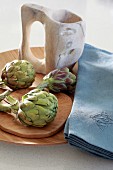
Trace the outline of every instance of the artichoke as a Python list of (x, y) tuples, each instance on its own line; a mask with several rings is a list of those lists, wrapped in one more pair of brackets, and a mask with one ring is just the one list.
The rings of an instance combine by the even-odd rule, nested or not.
[[(55, 95), (45, 91), (40, 91), (39, 89), (35, 89), (31, 91), (23, 96), (22, 95), (22, 99), (21, 103), (10, 95), (11, 91), (8, 90), (0, 94), (0, 111), (8, 113), (12, 113), (16, 114), (16, 118), (24, 125), (29, 126), (42, 127), (46, 125), (50, 122), (53, 121), (56, 115), (58, 107), (58, 101)], [(7, 103), (2, 103), (2, 101), (3, 100)]]
[(12, 89), (15, 90), (23, 88), (27, 88), (27, 87), (31, 86), (35, 79), (35, 71), (32, 64), (25, 60), (14, 60), (11, 62), (7, 63), (3, 69), (2, 70), (2, 74), (1, 76), (2, 80), (4, 83), (6, 85)]
[(20, 108), (18, 113), (18, 117), (21, 123), (26, 125), (29, 126), (42, 127), (46, 125), (50, 122), (53, 121), (56, 115), (58, 107), (58, 101), (55, 95), (54, 95), (50, 93), (45, 91), (40, 91), (39, 89), (36, 89), (32, 90), (28, 93), (23, 96), (22, 97), (22, 102), (20, 104)]
[(75, 90), (76, 81), (76, 77), (73, 73), (72, 74), (67, 67), (60, 69), (58, 69), (54, 70), (49, 73), (49, 74), (44, 77), (42, 83), (36, 87), (39, 89), (42, 89), (47, 88), (52, 91), (55, 92), (65, 91), (72, 92)]

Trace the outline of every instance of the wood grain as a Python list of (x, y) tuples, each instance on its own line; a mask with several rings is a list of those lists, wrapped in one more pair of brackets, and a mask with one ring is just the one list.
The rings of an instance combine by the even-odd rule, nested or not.
[(11, 143), (21, 145), (29, 145), (38, 146), (51, 145), (66, 144), (67, 142), (64, 138), (63, 132), (63, 128), (61, 131), (54, 135), (50, 137), (44, 138), (35, 139), (31, 139), (19, 137), (3, 131), (0, 129), (0, 141)]
[[(5, 132), (0, 129), (0, 141), (3, 141), (17, 144), (28, 145), (51, 145), (67, 143), (65, 139), (64, 140), (63, 127), (65, 126), (62, 126), (59, 132), (49, 137), (37, 139), (35, 138), (33, 139), (29, 138), (21, 137)], [(2, 69), (6, 63), (11, 61), (15, 59), (18, 59), (18, 50), (11, 50), (13, 51), (9, 51), (1, 53), (0, 54), (0, 74)], [(42, 47), (37, 47), (39, 48), (31, 48), (32, 52), (36, 55), (35, 56), (39, 57), (39, 56), (43, 57), (44, 53), (44, 51)], [(37, 74), (35, 81), (33, 84), (31, 88), (32, 90), (32, 87), (36, 87), (40, 82), (42, 80), (43, 76), (42, 74)], [(16, 94), (16, 99), (17, 97), (20, 101), (21, 100), (21, 96), (22, 94), (27, 92), (30, 89), (22, 89), (24, 90), (14, 92), (12, 95), (15, 97), (15, 92)], [(62, 113), (62, 107), (65, 107), (68, 103), (70, 100), (70, 98), (68, 96), (64, 99), (68, 100), (67, 104), (64, 105), (65, 100), (62, 100), (62, 106), (60, 109), (61, 115)], [(60, 118), (57, 119), (60, 121)], [(61, 94), (59, 95), (63, 95), (65, 94)], [(70, 108), (71, 110), (71, 107)]]

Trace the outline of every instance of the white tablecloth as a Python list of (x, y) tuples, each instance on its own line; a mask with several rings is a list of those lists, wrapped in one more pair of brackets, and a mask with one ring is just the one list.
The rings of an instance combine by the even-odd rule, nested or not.
[[(21, 39), (21, 25), (20, 8), (22, 4), (27, 3), (34, 3), (56, 9), (63, 8), (67, 9), (81, 16), (86, 22), (86, 42), (92, 44), (96, 46), (113, 52), (113, 1), (111, 0), (61, 0), (54, 1), (52, 0), (33, 0), (35, 1), (29, 0), (0, 0), (0, 52), (19, 48)], [(13, 144), (6, 143), (4, 142), (0, 142), (0, 170), (76, 170), (113, 170), (113, 161), (112, 161), (97, 157), (86, 152), (83, 152), (78, 149), (68, 145), (68, 144), (63, 145), (51, 146), (21, 146)], [(37, 22), (32, 25), (31, 40), (31, 46), (44, 46), (44, 30), (42, 25)]]

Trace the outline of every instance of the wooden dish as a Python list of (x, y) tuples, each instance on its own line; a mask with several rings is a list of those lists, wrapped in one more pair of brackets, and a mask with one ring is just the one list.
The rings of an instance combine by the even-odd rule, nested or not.
[[(23, 132), (21, 133), (15, 133), (15, 130), (12, 131), (12, 129), (16, 129), (15, 126), (17, 127), (18, 125), (14, 123), (13, 119), (12, 119), (11, 115), (6, 115), (3, 113), (1, 113), (0, 117), (1, 125), (0, 125), (2, 129), (0, 129), (0, 140), (3, 141), (19, 144), (30, 145), (46, 145), (59, 144), (66, 143), (66, 141), (64, 138), (63, 130), (64, 124), (71, 110), (72, 104), (71, 98), (65, 94), (60, 93), (62, 94), (57, 94), (60, 102), (62, 106), (61, 105), (60, 111), (58, 115), (59, 117), (56, 117), (57, 122), (53, 121), (54, 126), (56, 125), (59, 127), (55, 128), (55, 131), (51, 128), (49, 126), (53, 125), (52, 124), (47, 127), (46, 127), (48, 131), (43, 132), (43, 129), (41, 133), (40, 132), (38, 127), (38, 130), (39, 136), (35, 136), (34, 134), (30, 136), (26, 134), (24, 130), (24, 134), (25, 133), (23, 136)], [(0, 75), (2, 69), (6, 63), (18, 58), (18, 51), (16, 50), (11, 50), (13, 51), (9, 51), (1, 53), (0, 54)], [(34, 55), (40, 58), (44, 57), (43, 56), (43, 48), (39, 47), (41, 48), (32, 48), (32, 53), (33, 51)], [(28, 91), (28, 89), (24, 89), (13, 93), (14, 98), (16, 92), (16, 99), (17, 97), (20, 101), (22, 95)], [(42, 74), (37, 74), (35, 81), (32, 86), (32, 87), (36, 87), (40, 82), (42, 80), (43, 76)], [(9, 128), (8, 129), (7, 119), (11, 126), (10, 127), (15, 124), (14, 128)], [(58, 125), (58, 121), (60, 122), (60, 126)], [(47, 134), (44, 137), (43, 133)], [(64, 116), (61, 116), (60, 118), (60, 113)], [(51, 132), (50, 128), (51, 129), (52, 129), (52, 134)], [(63, 110), (63, 105), (65, 109)], [(19, 124), (19, 126), (24, 126)], [(59, 120), (62, 119), (63, 121)], [(2, 130), (6, 130), (4, 131), (3, 132)], [(63, 103), (64, 101), (65, 103), (65, 104)], [(25, 126), (24, 128), (26, 128)], [(36, 139), (37, 138), (39, 139)]]

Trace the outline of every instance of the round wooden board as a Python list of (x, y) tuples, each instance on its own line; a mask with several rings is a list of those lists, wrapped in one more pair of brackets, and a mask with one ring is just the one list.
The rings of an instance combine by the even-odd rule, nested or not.
[(65, 144), (68, 142), (64, 139), (63, 128), (61, 131), (54, 135), (46, 138), (32, 139), (25, 138), (19, 137), (15, 135), (13, 135), (4, 131), (3, 132), (0, 128), (0, 141), (11, 143), (21, 145), (28, 145), (39, 146), (54, 145)]
[[(63, 113), (65, 114), (64, 112), (62, 112), (62, 108), (65, 108), (67, 104), (70, 108), (68, 108), (68, 114), (67, 112), (65, 117), (62, 124), (55, 133), (55, 134), (53, 133), (51, 134), (52, 136), (43, 138), (35, 139), (37, 138), (30, 139), (33, 137), (29, 138), (24, 138), (26, 137), (21, 135), (21, 137), (17, 136), (13, 134), (8, 133), (3, 131), (0, 128), (0, 140), (3, 141), (19, 144), (30, 145), (44, 145), (61, 144), (66, 143), (66, 139), (65, 141), (63, 131), (64, 124), (70, 112), (72, 104), (70, 97), (64, 94), (60, 94), (58, 95), (62, 95), (63, 99), (61, 103), (62, 107), (60, 107), (61, 111), (59, 111), (59, 115), (61, 112), (61, 114)], [(0, 74), (2, 69), (6, 63), (11, 61), (15, 59), (18, 59), (18, 50), (11, 50), (13, 51), (9, 51), (1, 53), (0, 54)], [(32, 48), (32, 51), (36, 57), (41, 58), (42, 58), (44, 53), (43, 52), (43, 48), (41, 47), (37, 48)], [(32, 86), (32, 87), (36, 87), (40, 82), (42, 80), (43, 76), (42, 74), (37, 74), (35, 81)], [(26, 93), (26, 90), (28, 91), (28, 89), (27, 89), (21, 90), (21, 92), (18, 91), (13, 93), (14, 98), (16, 92), (16, 97), (20, 100), (23, 93)], [(10, 120), (10, 121), (14, 123), (16, 121), (11, 120), (12, 118), (12, 116)], [(56, 116), (56, 119), (60, 121), (61, 117), (57, 118)], [(66, 100), (65, 106), (64, 104), (64, 100)], [(7, 115), (9, 119), (10, 116), (11, 115)], [(4, 113), (2, 113), (2, 116), (4, 116)], [(70, 106), (69, 106), (68, 102), (69, 103), (70, 101)], [(66, 97), (63, 97), (64, 96)], [(52, 125), (52, 122), (51, 123)], [(19, 125), (20, 127), (20, 124)]]

